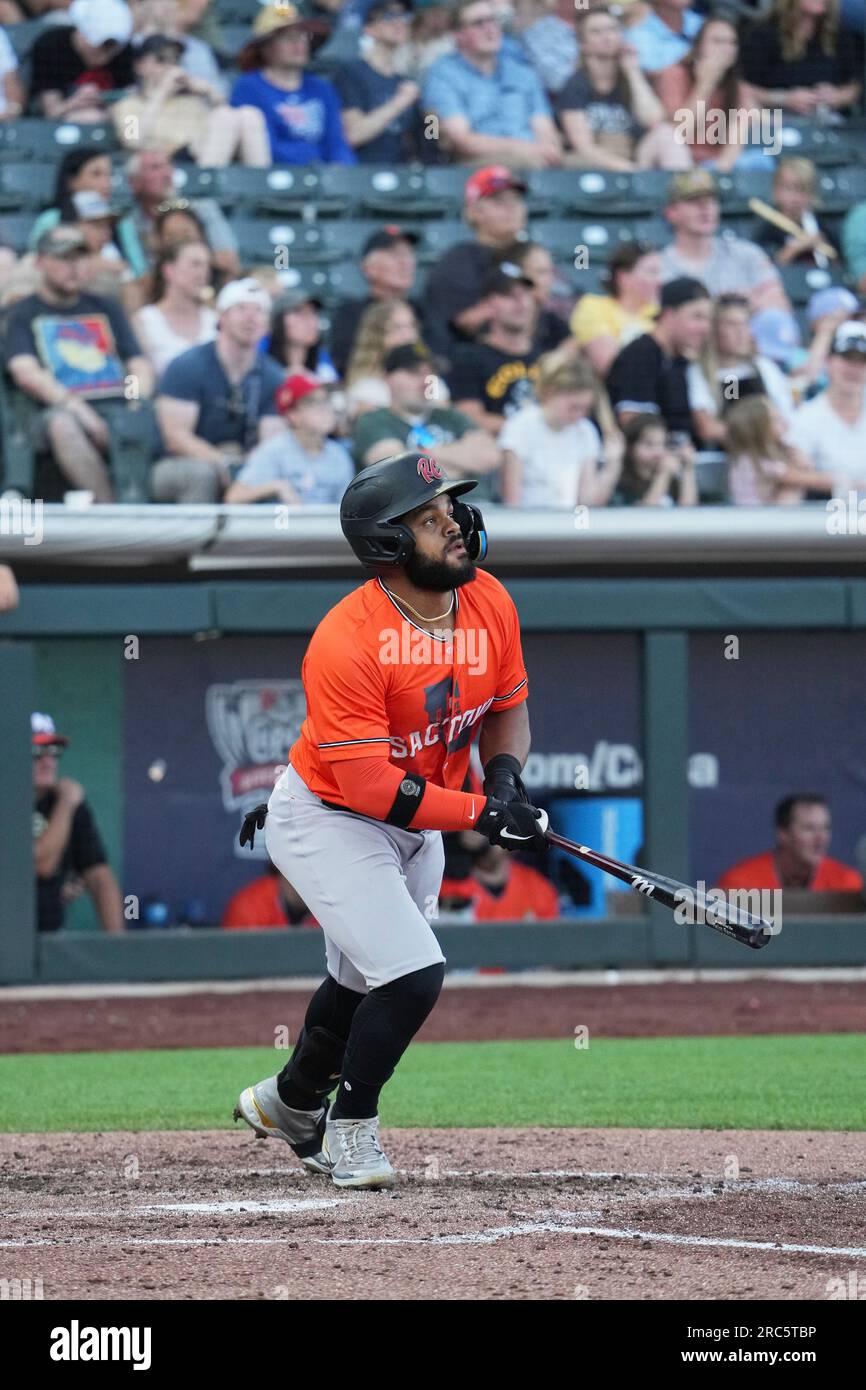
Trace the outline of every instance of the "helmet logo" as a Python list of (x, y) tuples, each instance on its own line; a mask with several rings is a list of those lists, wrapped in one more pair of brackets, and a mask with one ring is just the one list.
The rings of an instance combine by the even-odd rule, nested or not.
[(441, 469), (436, 460), (429, 456), (422, 455), (418, 457), (417, 466), (417, 470), (419, 475), (428, 485), (438, 479), (441, 480), (444, 476)]

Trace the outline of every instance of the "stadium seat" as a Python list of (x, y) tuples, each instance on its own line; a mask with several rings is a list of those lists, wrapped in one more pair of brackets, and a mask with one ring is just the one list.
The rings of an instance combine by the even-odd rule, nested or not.
[(642, 185), (637, 183), (634, 175), (597, 171), (546, 170), (530, 173), (529, 178), (531, 193), (530, 207), (534, 211), (546, 203), (552, 216), (560, 216), (572, 212), (594, 215), (606, 212), (625, 215), (639, 211), (643, 207), (657, 209), (660, 205), (657, 181)]
[(454, 218), (461, 215), (464, 207), (464, 190), (467, 179), (472, 171), (462, 166), (435, 165), (427, 168), (425, 178), (427, 190), (440, 205), (441, 215)]
[(814, 292), (832, 285), (845, 284), (845, 272), (839, 267), (824, 269), (809, 267), (788, 266), (779, 268), (784, 286), (793, 306), (798, 307), (805, 306)]
[(818, 184), (820, 207), (826, 212), (841, 214), (847, 212), (852, 205), (866, 198), (866, 168), (860, 167), (840, 169), (824, 169), (819, 172)]
[(660, 170), (643, 170), (630, 175), (619, 176), (630, 180), (632, 202), (625, 210), (645, 211), (660, 213), (666, 205), (668, 189), (673, 176), (668, 172)]
[(220, 25), (218, 38), (214, 45), (215, 51), (225, 67), (233, 66), (236, 57), (251, 35), (251, 23), (238, 22), (234, 16), (232, 21)]
[(445, 252), (458, 243), (471, 239), (471, 234), (466, 224), (462, 220), (449, 219), (441, 221), (431, 221), (416, 228), (422, 235), (422, 240), (417, 248), (418, 261), (422, 264), (430, 264), (438, 260)]
[(35, 41), (43, 30), (47, 27), (44, 19), (38, 19), (5, 26), (5, 33), (12, 47), (19, 64), (28, 57)]
[(11, 247), (21, 256), (26, 252), (28, 240), (33, 227), (34, 219), (34, 213), (30, 211), (25, 213), (12, 213), (0, 212), (0, 243)]
[(81, 145), (111, 153), (117, 149), (117, 141), (112, 125), (93, 125), (64, 122), (55, 123), (35, 118), (23, 118), (15, 121), (0, 122), (0, 158), (24, 158), (31, 157), (56, 163), (67, 149)]
[(15, 164), (2, 161), (0, 165), (0, 209), (13, 211), (29, 209), (38, 210), (51, 204), (56, 178), (54, 168), (48, 164), (38, 163)]
[(214, 198), (222, 202), (222, 181), (223, 169), (215, 169), (201, 168), (193, 164), (186, 163), (174, 165), (174, 183), (177, 194), (189, 198)]
[(337, 258), (340, 253), (327, 247), (322, 228), (315, 222), (295, 222), (272, 219), (258, 219), (235, 216), (231, 221), (242, 259), (246, 262), (261, 261), (274, 263), (276, 253), (284, 247), (288, 267), (295, 263), (324, 264)]
[(530, 229), (531, 236), (550, 251), (555, 260), (573, 260), (579, 247), (587, 247), (590, 260), (600, 252), (605, 258), (615, 246), (639, 237), (659, 246), (670, 240), (670, 229), (662, 218), (646, 218), (638, 219), (633, 216), (612, 216), (600, 213), (597, 220), (591, 221), (575, 217), (567, 220), (549, 219), (533, 222)]
[(260, 9), (262, 0), (215, 0), (212, 9), (222, 31), (229, 22), (245, 23), (248, 34), (254, 20)]
[(606, 263), (599, 258), (591, 259), (586, 266), (579, 268), (574, 265), (573, 259), (555, 262), (556, 279), (572, 293), (580, 296), (586, 293), (595, 294), (606, 292), (605, 278), (607, 270)]
[(334, 186), (328, 177), (339, 166), (290, 166), (280, 165), (267, 170), (246, 169), (234, 166), (221, 170), (221, 195), (228, 202), (246, 209), (248, 197), (252, 197), (263, 210), (277, 212), (286, 217), (305, 217), (313, 220), (322, 215), (336, 215), (349, 210), (350, 200), (334, 191)]
[(786, 119), (781, 130), (782, 156), (805, 156), (818, 165), (832, 166), (855, 165), (861, 160), (862, 137), (854, 133), (849, 134), (845, 127), (831, 127), (815, 125), (798, 124)]
[(771, 170), (757, 169), (748, 169), (739, 171), (735, 170), (728, 174), (717, 175), (716, 179), (721, 197), (722, 214), (745, 214), (748, 210), (748, 206), (750, 198), (759, 198), (765, 201), (771, 201), (773, 174)]
[(395, 168), (359, 165), (353, 168), (342, 167), (335, 179), (339, 190), (352, 199), (357, 214), (378, 216), (389, 219), (436, 218), (443, 216), (445, 210), (440, 199), (427, 187), (424, 166), (413, 164)]

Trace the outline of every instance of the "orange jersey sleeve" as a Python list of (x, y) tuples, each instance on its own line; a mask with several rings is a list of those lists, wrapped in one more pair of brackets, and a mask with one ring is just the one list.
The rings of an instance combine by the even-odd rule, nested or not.
[(412, 772), (434, 786), (459, 792), (468, 770), (471, 745), (488, 710), (507, 709), (528, 697), (517, 613), (508, 592), (494, 577), (479, 569), (474, 579), (456, 592), (453, 631), (436, 637), (408, 620), (380, 579), (370, 580), (337, 604), (318, 625), (304, 658), (302, 673), (308, 712), (290, 756), (292, 765), (315, 795), (340, 805), (349, 805), (336, 774), (336, 765), (344, 760), (377, 758), (388, 761), (402, 773)]

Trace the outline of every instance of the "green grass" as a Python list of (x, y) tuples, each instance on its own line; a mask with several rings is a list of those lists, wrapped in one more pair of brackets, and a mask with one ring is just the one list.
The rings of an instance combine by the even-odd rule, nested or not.
[[(417, 1044), (411, 1047), (383, 1096), (382, 1122), (395, 1127), (570, 1126), (665, 1128), (804, 1129), (862, 1130), (866, 1128), (861, 1083), (866, 1063), (866, 1035), (798, 1036), (594, 1040), (586, 1050), (576, 1050), (571, 1040), (551, 1041)], [(0, 1132), (205, 1129), (230, 1127), (233, 1102), (242, 1087), (275, 1072), (287, 1056), (268, 1048), (201, 1049), (25, 1055), (0, 1057)]]

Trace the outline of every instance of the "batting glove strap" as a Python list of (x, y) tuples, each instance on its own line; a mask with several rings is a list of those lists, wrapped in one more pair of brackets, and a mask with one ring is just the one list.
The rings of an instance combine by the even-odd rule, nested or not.
[(521, 850), (537, 852), (547, 848), (546, 833), (549, 823), (546, 811), (518, 801), (506, 803), (489, 796), (484, 807), (473, 828), (488, 838), (491, 844), (500, 846), (512, 852)]
[(521, 764), (517, 758), (507, 753), (500, 753), (492, 757), (485, 766), (485, 775), (483, 787), (485, 795), (507, 803), (518, 801), (530, 805), (530, 798), (520, 776)]
[(256, 830), (263, 830), (268, 811), (267, 805), (263, 803), (252, 809), (244, 818), (239, 836), (239, 842), (241, 847), (248, 843), (253, 850)]

